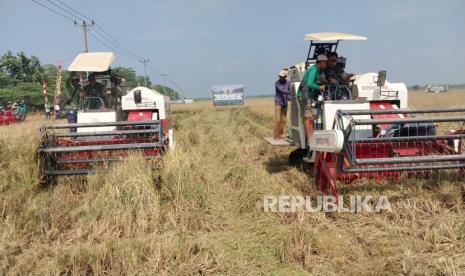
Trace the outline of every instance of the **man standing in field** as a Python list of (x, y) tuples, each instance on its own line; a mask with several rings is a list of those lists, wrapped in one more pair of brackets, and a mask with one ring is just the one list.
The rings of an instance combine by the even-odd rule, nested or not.
[(46, 119), (50, 119), (51, 115), (51, 110), (52, 106), (51, 105), (48, 101), (49, 100), (45, 99), (45, 105), (44, 103), (45, 113), (45, 117)]
[(57, 120), (61, 118), (61, 109), (58, 101), (57, 100), (54, 107), (55, 115), (55, 120)]
[(28, 112), (27, 105), (24, 99), (22, 99), (18, 105), (18, 111), (20, 116), (20, 120), (23, 121), (26, 119), (27, 113)]
[(326, 67), (328, 59), (325, 55), (319, 55), (317, 58), (316, 64), (308, 68), (305, 73), (297, 94), (300, 100), (303, 112), (304, 118), (304, 126), (307, 138), (307, 143), (308, 145), (313, 134), (313, 126), (317, 113), (317, 109), (316, 105), (319, 94), (325, 91), (325, 86), (319, 84), (320, 74)]
[(275, 100), (275, 122), (274, 139), (282, 139), (283, 134), (286, 123), (287, 111), (288, 103), (290, 92), (290, 83), (287, 79), (287, 71), (282, 70), (279, 74), (279, 79), (275, 83), (275, 93), (276, 91)]

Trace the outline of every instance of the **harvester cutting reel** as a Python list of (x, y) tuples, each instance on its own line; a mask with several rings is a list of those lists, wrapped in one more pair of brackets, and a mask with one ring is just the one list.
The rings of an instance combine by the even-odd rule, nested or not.
[(322, 192), (330, 192), (334, 195), (338, 196), (337, 182), (348, 184), (360, 179), (372, 179), (378, 182), (383, 179), (400, 179), (401, 175), (426, 178), (431, 177), (435, 171), (451, 170), (463, 178), (465, 170), (465, 108), (442, 108), (438, 109), (416, 109), (364, 110), (338, 110), (332, 130), (316, 131), (312, 137), (309, 147), (317, 151), (314, 169), (316, 184)]
[(41, 179), (42, 183), (48, 183), (57, 176), (89, 174), (97, 170), (102, 171), (107, 171), (111, 169), (110, 163), (128, 160), (133, 153), (137, 153), (149, 162), (153, 169), (161, 168), (159, 160), (168, 148), (168, 140), (163, 133), (162, 124), (157, 120), (146, 120), (144, 121), (133, 121), (90, 123), (82, 123), (48, 126), (40, 128), (41, 140), (37, 153)]

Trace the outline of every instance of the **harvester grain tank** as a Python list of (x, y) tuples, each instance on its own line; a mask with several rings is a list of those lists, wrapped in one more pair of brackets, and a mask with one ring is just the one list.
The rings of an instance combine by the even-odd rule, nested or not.
[(77, 123), (45, 126), (40, 128), (42, 139), (37, 152), (42, 177), (44, 181), (50, 181), (54, 176), (85, 174), (93, 172), (96, 168), (103, 169), (108, 168), (106, 164), (127, 159), (130, 153), (136, 151), (141, 152), (144, 159), (148, 159), (153, 168), (159, 168), (159, 159), (168, 149), (174, 147), (174, 142), (169, 98), (155, 91), (145, 87), (137, 87), (128, 92), (125, 87), (125, 79), (111, 72), (110, 66), (114, 58), (114, 53), (82, 53), (76, 57), (67, 70), (76, 72), (95, 73), (97, 82), (103, 84), (104, 92), (100, 97), (83, 97), (80, 102), (80, 107), (77, 113)]
[[(305, 40), (310, 41), (310, 46), (306, 60), (302, 63), (286, 68), (291, 82), (291, 98), (288, 119), (289, 137), (279, 142), (267, 137), (272, 144), (289, 145), (298, 147), (289, 156), (289, 165), (312, 165), (316, 183), (323, 192), (330, 191), (337, 196), (336, 182), (350, 183), (361, 178), (370, 178), (378, 180), (386, 178), (398, 178), (402, 175), (409, 175), (419, 177), (430, 177), (434, 171), (454, 169), (465, 172), (465, 108), (457, 107), (422, 109), (408, 109), (408, 92), (404, 83), (392, 83), (386, 80), (386, 71), (355, 75), (349, 83), (332, 85), (328, 85), (318, 114), (314, 124), (315, 131), (309, 144), (305, 134), (301, 108), (296, 93), (306, 69), (316, 63), (316, 57), (321, 54), (327, 54), (337, 50), (340, 42), (344, 40), (367, 40), (362, 36), (339, 33), (313, 33), (305, 36)], [(338, 60), (339, 66), (345, 67), (346, 58), (340, 56)]]

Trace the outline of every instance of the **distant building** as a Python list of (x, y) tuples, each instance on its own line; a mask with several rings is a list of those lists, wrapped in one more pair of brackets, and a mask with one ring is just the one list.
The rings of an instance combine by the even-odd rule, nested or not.
[(191, 98), (184, 98), (184, 103), (187, 104), (193, 103), (195, 101)]
[(433, 93), (446, 92), (448, 91), (448, 85), (446, 84), (430, 84), (432, 85), (427, 85), (425, 89), (425, 92), (429, 93)]

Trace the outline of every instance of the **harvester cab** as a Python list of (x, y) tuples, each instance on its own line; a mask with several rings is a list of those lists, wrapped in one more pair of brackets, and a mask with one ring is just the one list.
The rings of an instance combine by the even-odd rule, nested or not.
[(112, 73), (110, 67), (114, 57), (114, 53), (83, 53), (78, 55), (68, 68), (68, 71), (93, 73), (102, 95), (91, 95), (81, 98), (80, 107), (77, 113), (77, 123), (44, 126), (40, 128), (41, 142), (37, 152), (42, 181), (48, 182), (56, 176), (67, 175), (87, 174), (97, 170), (108, 170), (111, 162), (126, 160), (131, 152), (139, 152), (151, 165), (155, 169), (160, 167), (159, 159), (170, 147), (174, 149), (174, 142), (170, 110), (170, 100), (156, 91), (143, 87), (138, 87), (127, 93), (124, 79)]
[[(336, 112), (340, 109), (368, 109), (372, 106), (383, 105), (379, 108), (400, 108), (407, 107), (407, 89), (404, 83), (391, 83), (385, 80), (385, 71), (381, 71), (384, 82), (381, 88), (378, 84), (378, 77), (379, 73), (366, 73), (353, 76), (350, 82), (332, 84), (326, 85), (326, 90), (322, 98), (321, 107), (315, 121), (314, 129), (319, 130), (332, 129)], [(301, 106), (296, 94), (301, 81), (306, 70), (311, 66), (315, 66), (317, 56), (321, 54), (327, 55), (331, 52), (336, 52), (341, 41), (348, 40), (366, 40), (367, 38), (363, 36), (340, 33), (313, 33), (305, 35), (305, 40), (310, 42), (308, 53), (305, 61), (287, 68), (289, 79), (291, 83), (291, 98), (288, 119), (289, 139), (284, 140), (288, 144), (296, 145), (298, 148), (295, 152), (291, 154), (290, 164), (299, 164), (306, 155), (308, 150), (302, 117)], [(344, 56), (339, 56), (337, 65), (343, 69), (346, 65), (347, 60)], [(313, 154), (312, 161), (315, 159)]]
[[(372, 178), (397, 177), (401, 175), (430, 176), (434, 170), (447, 169), (458, 169), (464, 172), (465, 166), (465, 108), (439, 108), (415, 110), (408, 108), (408, 92), (405, 83), (391, 83), (386, 79), (387, 73), (382, 70), (377, 73), (366, 73), (353, 76), (350, 82), (345, 84), (337, 84), (335, 88), (328, 84), (314, 122), (314, 133), (308, 144), (304, 129), (303, 113), (296, 93), (306, 69), (316, 63), (316, 57), (321, 54), (337, 51), (339, 43), (344, 40), (366, 40), (366, 37), (341, 33), (313, 33), (305, 36), (305, 40), (310, 41), (310, 47), (305, 62), (286, 68), (291, 85), (290, 108), (288, 108), (288, 138), (283, 140), (266, 139), (272, 144), (298, 147), (289, 154), (289, 164), (294, 166), (311, 167), (318, 187), (325, 192), (329, 190), (337, 196), (336, 182), (340, 181), (348, 183), (361, 178)], [(346, 58), (339, 57), (339, 66), (345, 66)]]
[[(114, 53), (104, 52), (94, 52), (92, 53), (82, 53), (77, 56), (70, 65), (68, 69), (69, 71), (86, 75), (92, 75), (95, 79), (95, 84), (101, 92), (100, 95), (85, 95), (80, 99), (79, 108), (77, 116), (77, 123), (117, 122), (121, 120), (121, 98), (127, 91), (124, 78), (112, 72), (110, 67), (115, 57)], [(81, 87), (83, 88), (87, 85), (91, 85), (81, 74)], [(87, 131), (90, 129), (77, 129), (77, 131)]]

